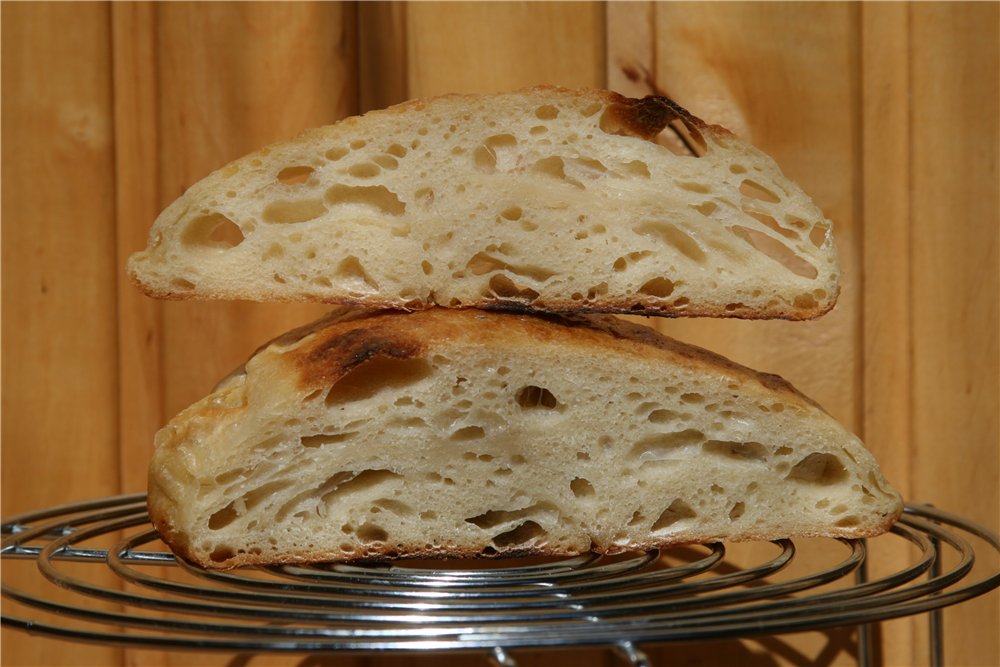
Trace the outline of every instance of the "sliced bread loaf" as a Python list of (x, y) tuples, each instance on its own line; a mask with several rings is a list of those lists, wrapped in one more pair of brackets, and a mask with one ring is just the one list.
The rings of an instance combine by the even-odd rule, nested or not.
[(269, 343), (207, 397), (181, 413), (158, 433), (149, 478), (149, 512), (163, 539), (182, 557), (213, 569), (249, 564), (419, 556), (610, 553), (681, 543), (767, 539), (804, 535), (859, 537), (884, 532), (901, 512), (901, 501), (860, 441), (781, 378), (752, 371), (704, 350), (663, 337), (651, 329), (606, 316), (563, 317), (431, 308), (426, 311), (337, 314)]
[(720, 127), (708, 125), (663, 96), (631, 100), (611, 92), (540, 87), (507, 94), (450, 96), (411, 102), (316, 129), (233, 162), (195, 184), (161, 214), (151, 229), (148, 247), (130, 258), (129, 273), (144, 291), (156, 297), (287, 301), (306, 300), (414, 310), (433, 306), (526, 309), (560, 312), (630, 312), (648, 314), (803, 319), (819, 316), (834, 306), (839, 290), (837, 259), (829, 222), (801, 188), (784, 176), (771, 158)]

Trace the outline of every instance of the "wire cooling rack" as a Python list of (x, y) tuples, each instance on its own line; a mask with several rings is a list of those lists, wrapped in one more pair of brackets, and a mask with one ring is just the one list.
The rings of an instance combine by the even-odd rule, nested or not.
[(400, 561), (385, 563), (244, 568), (225, 572), (205, 571), (174, 559), (150, 526), (142, 493), (56, 507), (11, 518), (2, 524), (4, 625), (47, 637), (128, 647), (263, 652), (355, 652), (429, 650), (485, 650), (500, 665), (514, 665), (507, 649), (609, 645), (634, 666), (646, 664), (639, 643), (719, 639), (857, 625), (937, 610), (1000, 587), (996, 556), (1000, 551), (1000, 539), (993, 532), (930, 506), (908, 505), (902, 519), (888, 534), (869, 540), (816, 539), (737, 545), (711, 544), (611, 557), (588, 555), (568, 558), (479, 561)]

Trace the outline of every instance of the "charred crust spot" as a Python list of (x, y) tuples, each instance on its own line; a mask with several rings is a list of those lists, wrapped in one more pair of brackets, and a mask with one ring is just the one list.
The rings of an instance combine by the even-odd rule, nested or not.
[(629, 134), (651, 140), (655, 139), (672, 121), (679, 120), (692, 129), (702, 129), (707, 127), (706, 123), (693, 115), (669, 98), (659, 95), (650, 95), (640, 99), (628, 98), (621, 96), (606, 109), (606, 117), (602, 121), (613, 127), (617, 125), (620, 133)]
[(367, 327), (347, 331), (321, 341), (300, 358), (301, 382), (308, 386), (328, 384), (346, 375), (349, 371), (376, 356), (381, 356), (397, 359), (411, 359), (421, 355), (423, 347), (418, 341), (400, 336), (395, 337), (374, 327)]

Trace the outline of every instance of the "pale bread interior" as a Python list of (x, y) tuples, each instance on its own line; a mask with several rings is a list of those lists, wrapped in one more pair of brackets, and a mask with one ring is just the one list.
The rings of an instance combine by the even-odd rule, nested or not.
[(160, 531), (186, 557), (211, 568), (256, 563), (420, 556), (467, 556), (528, 553), (616, 552), (676, 543), (777, 538), (800, 535), (863, 536), (885, 531), (902, 506), (863, 444), (822, 410), (775, 378), (703, 357), (708, 353), (671, 341), (669, 353), (642, 343), (630, 352), (608, 337), (607, 345), (574, 342), (568, 328), (542, 322), (549, 335), (519, 334), (519, 317), (490, 315), (481, 326), (511, 339), (508, 345), (478, 344), (472, 314), (465, 320), (443, 322), (463, 330), (452, 339), (431, 341), (428, 350), (406, 359), (377, 354), (331, 384), (302, 384), (297, 350), (318, 334), (287, 338), (263, 350), (213, 394), (181, 414), (160, 432), (150, 473), (150, 506)]
[[(506, 306), (568, 312), (611, 312), (804, 319), (819, 316), (834, 306), (839, 290), (839, 275), (830, 222), (797, 185), (784, 176), (771, 158), (721, 128), (709, 126), (662, 100), (638, 105), (607, 92), (538, 88), (500, 95), (452, 96), (402, 105), (314, 130), (236, 161), (200, 181), (162, 213), (151, 230), (148, 248), (131, 257), (128, 271), (146, 292), (158, 297), (269, 300), (309, 300), (400, 308)], [(633, 124), (651, 118), (664, 124), (661, 136), (642, 136), (647, 129)]]

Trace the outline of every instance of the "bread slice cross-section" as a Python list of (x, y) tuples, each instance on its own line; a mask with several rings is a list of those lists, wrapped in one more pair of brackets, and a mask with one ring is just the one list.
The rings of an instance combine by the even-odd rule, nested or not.
[(886, 530), (901, 512), (901, 501), (860, 441), (781, 378), (752, 371), (704, 350), (669, 339), (648, 328), (607, 316), (563, 317), (434, 308), (415, 312), (339, 313), (269, 343), (207, 397), (181, 413), (159, 432), (150, 469), (149, 510), (162, 537), (181, 557), (213, 569), (247, 564), (388, 558), (525, 554), (613, 553), (681, 543), (782, 538), (792, 536), (870, 536)]
[(148, 247), (130, 258), (129, 273), (144, 291), (156, 297), (277, 301), (301, 300), (416, 310), (432, 306), (525, 309), (559, 312), (629, 312), (647, 314), (802, 319), (817, 317), (833, 307), (839, 291), (839, 269), (829, 221), (799, 186), (783, 175), (773, 159), (720, 127), (706, 124), (663, 96), (632, 100), (610, 92), (542, 87), (496, 95), (457, 95), (414, 101), (320, 128), (239, 159), (196, 183), (160, 215), (151, 229)]

